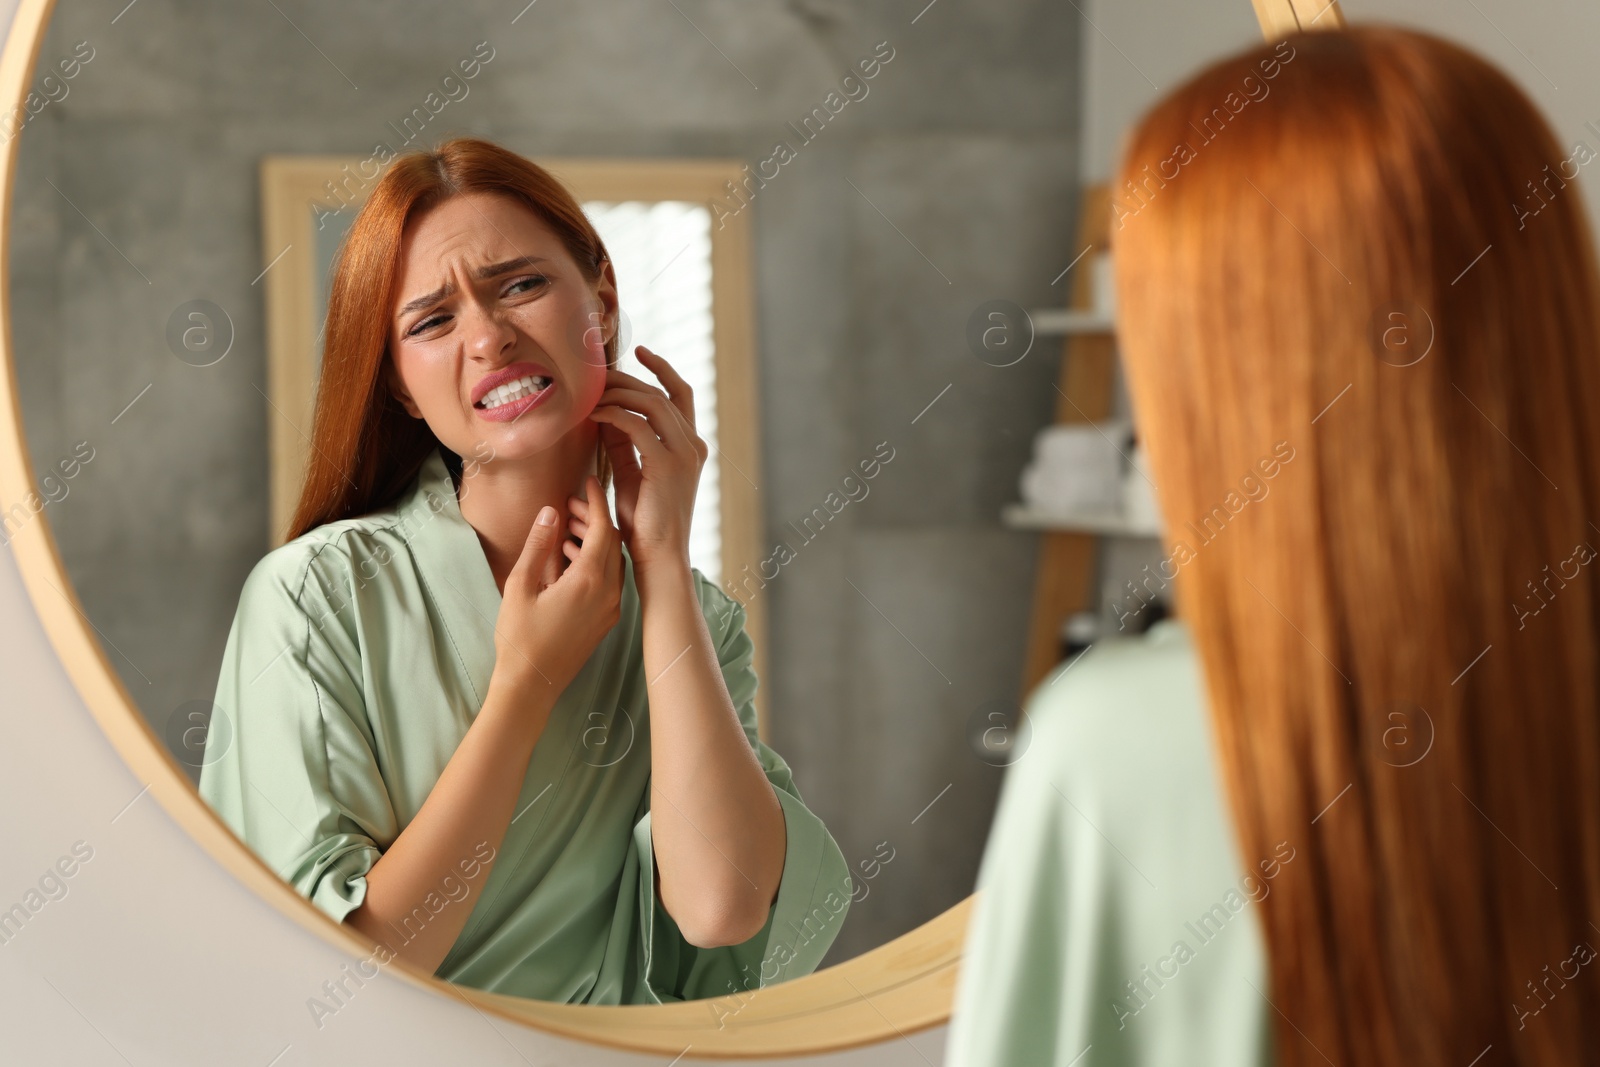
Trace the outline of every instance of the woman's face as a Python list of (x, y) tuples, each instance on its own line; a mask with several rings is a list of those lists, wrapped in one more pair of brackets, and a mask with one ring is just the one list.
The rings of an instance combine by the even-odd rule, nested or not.
[(593, 440), (599, 429), (588, 418), (606, 384), (605, 341), (615, 328), (617, 297), (610, 263), (596, 282), (585, 278), (559, 238), (535, 213), (513, 198), (474, 192), (442, 201), (410, 221), (402, 242), (400, 280), (391, 314), (389, 386), (413, 416), (422, 418), (440, 441), (461, 457), (514, 461), (541, 454), (574, 430)]

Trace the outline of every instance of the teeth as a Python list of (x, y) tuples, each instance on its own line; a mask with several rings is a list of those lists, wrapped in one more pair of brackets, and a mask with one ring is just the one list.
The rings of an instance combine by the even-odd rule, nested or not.
[(544, 376), (530, 375), (511, 382), (506, 383), (491, 390), (477, 403), (481, 409), (489, 410), (542, 391), (552, 383), (552, 379)]

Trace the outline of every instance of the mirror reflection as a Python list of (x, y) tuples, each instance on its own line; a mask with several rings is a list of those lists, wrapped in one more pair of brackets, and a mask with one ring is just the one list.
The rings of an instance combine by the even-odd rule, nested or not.
[[(84, 613), (135, 705), (225, 822), (311, 904), (452, 981), (537, 998), (598, 1003), (726, 996), (859, 955), (913, 929), (971, 893), (1002, 773), (1028, 746), (1021, 696), (1090, 640), (1157, 620), (1160, 605), (1129, 614), (1124, 586), (1159, 554), (1109, 339), (1104, 235), (1087, 226), (1104, 119), (1081, 118), (1086, 30), (1076, 10), (1014, 1), (972, 12), (947, 5), (454, 5), (443, 27), (438, 4), (134, 5), (117, 13), (66, 0), (54, 10), (20, 136), (11, 281), (16, 368), (40, 505), (6, 524), (47, 518)], [(1247, 4), (1216, 16), (1216, 53), (1260, 36)], [(1074, 384), (1064, 373), (1063, 346), (1094, 374)]]

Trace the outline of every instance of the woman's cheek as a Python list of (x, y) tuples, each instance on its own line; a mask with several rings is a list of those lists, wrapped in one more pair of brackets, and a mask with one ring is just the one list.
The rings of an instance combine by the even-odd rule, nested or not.
[(602, 361), (598, 364), (585, 359), (579, 369), (577, 378), (574, 384), (577, 404), (581, 417), (586, 418), (593, 411), (605, 389), (608, 369), (604, 364), (603, 348), (601, 352)]
[(458, 383), (448, 363), (439, 359), (431, 359), (425, 354), (410, 361), (407, 374), (402, 376), (410, 393), (430, 424), (460, 417)]

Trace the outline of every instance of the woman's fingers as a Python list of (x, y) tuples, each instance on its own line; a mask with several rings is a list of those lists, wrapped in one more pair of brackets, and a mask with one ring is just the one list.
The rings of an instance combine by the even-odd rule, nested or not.
[[(631, 481), (642, 479), (642, 464), (651, 463), (663, 466), (671, 465), (675, 458), (683, 468), (696, 476), (709, 455), (709, 446), (697, 436), (683, 437), (668, 430), (670, 441), (659, 438), (658, 419), (671, 418), (658, 413), (655, 419), (646, 419), (619, 405), (599, 405), (589, 415), (614, 432), (607, 439), (620, 438), (628, 443), (618, 446), (607, 443), (608, 452), (615, 456), (619, 450), (626, 452), (637, 450), (640, 458), (637, 464), (629, 462), (627, 474), (631, 477), (619, 480), (619, 486), (627, 486)], [(623, 505), (619, 495), (619, 513)]]
[(592, 520), (584, 524), (580, 557), (591, 559), (602, 565), (610, 554), (619, 553), (619, 534), (611, 520), (603, 488), (595, 475), (589, 475), (585, 482), (588, 510)]
[(506, 582), (531, 582), (531, 588), (537, 590), (549, 585), (559, 576), (559, 558), (553, 549), (555, 542), (564, 538), (557, 528), (556, 521), (559, 517), (555, 508), (546, 506), (540, 510), (540, 516), (550, 512), (551, 523), (545, 524), (536, 521), (530, 529), (522, 550)]
[(650, 383), (634, 375), (616, 368), (612, 368), (608, 371), (607, 380), (608, 387), (619, 387), (636, 389), (642, 392), (651, 393), (665, 397), (669, 395), (660, 386)]
[[(540, 569), (540, 588), (546, 588), (555, 583), (561, 576), (563, 569), (560, 553), (547, 548)], [(550, 534), (550, 540), (565, 543), (567, 539), (562, 534)]]
[(642, 457), (652, 457), (659, 461), (665, 460), (669, 454), (669, 449), (658, 437), (650, 422), (637, 414), (615, 405), (604, 405), (595, 408), (590, 414), (590, 418), (612, 426), (622, 433)]
[(660, 387), (619, 369), (608, 370), (607, 385), (631, 388), (668, 398), (676, 411), (680, 413), (691, 429), (695, 426), (695, 412), (692, 387), (670, 365), (664, 358), (643, 346), (636, 346), (635, 351), (641, 361), (662, 382)]
[(636, 480), (639, 474), (639, 463), (630, 436), (604, 419), (600, 419), (602, 441), (605, 448), (613, 471), (614, 477), (620, 488), (628, 484), (630, 480)]
[(578, 530), (589, 521), (589, 501), (579, 496), (567, 496), (566, 501), (566, 514), (570, 515), (570, 524), (574, 534), (582, 538), (582, 533)]
[(612, 405), (645, 415), (656, 435), (671, 451), (686, 453), (695, 450), (693, 442), (696, 438), (693, 426), (687, 422), (672, 401), (656, 391), (648, 392), (631, 388), (613, 387), (605, 390), (597, 401), (598, 405)]
[(636, 354), (642, 364), (658, 377), (664, 385), (667, 394), (675, 406), (686, 418), (691, 428), (695, 423), (692, 387), (688, 383), (670, 364), (666, 359), (644, 346), (640, 345), (635, 348)]
[(671, 401), (655, 392), (647, 393), (629, 389), (611, 388), (602, 393), (598, 403), (642, 413), (658, 439), (664, 444), (668, 452), (682, 457), (688, 462), (692, 456), (696, 465), (703, 464), (709, 456), (710, 447), (696, 432)]

